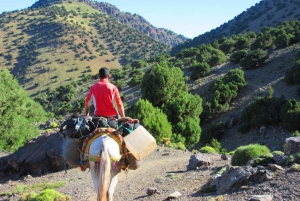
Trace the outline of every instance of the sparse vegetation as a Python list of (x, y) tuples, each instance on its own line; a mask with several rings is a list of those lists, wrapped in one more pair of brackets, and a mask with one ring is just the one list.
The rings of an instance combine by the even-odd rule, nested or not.
[(239, 166), (246, 165), (248, 161), (255, 158), (259, 156), (267, 156), (271, 153), (270, 152), (269, 148), (263, 145), (255, 144), (249, 144), (251, 145), (242, 146), (236, 149), (232, 157), (231, 164), (234, 166)]
[(201, 148), (200, 147), (199, 152), (204, 153), (216, 153), (216, 150), (213, 148), (209, 146), (205, 146)]

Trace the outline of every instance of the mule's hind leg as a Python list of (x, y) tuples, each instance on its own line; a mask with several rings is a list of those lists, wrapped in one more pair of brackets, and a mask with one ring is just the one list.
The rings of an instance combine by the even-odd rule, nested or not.
[(97, 169), (95, 162), (91, 162), (90, 160), (89, 164), (91, 175), (94, 187), (94, 189), (97, 195), (98, 195), (98, 191), (99, 181), (98, 183), (99, 179), (98, 180), (99, 176), (99, 169)]
[(115, 189), (115, 188), (117, 185), (119, 177), (119, 173), (121, 172), (120, 163), (121, 162), (114, 162), (113, 166), (112, 164), (111, 175), (111, 181), (108, 192), (108, 201), (113, 201), (113, 196)]

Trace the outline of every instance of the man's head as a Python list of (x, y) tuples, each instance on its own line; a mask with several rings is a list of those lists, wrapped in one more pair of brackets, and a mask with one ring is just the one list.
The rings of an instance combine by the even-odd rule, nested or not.
[(100, 68), (99, 73), (99, 77), (100, 79), (109, 78), (110, 74), (109, 73), (109, 69), (105, 67), (101, 67), (103, 68)]

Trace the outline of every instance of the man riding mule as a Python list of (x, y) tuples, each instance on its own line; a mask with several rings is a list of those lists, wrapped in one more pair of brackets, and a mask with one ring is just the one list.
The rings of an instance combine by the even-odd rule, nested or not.
[[(118, 118), (118, 112), (121, 117), (125, 117), (125, 113), (123, 104), (117, 87), (111, 83), (109, 81), (110, 76), (109, 72), (109, 68), (103, 67), (99, 70), (99, 72), (98, 76), (100, 80), (92, 86), (91, 87), (86, 97), (85, 104), (85, 115), (89, 117), (89, 104), (92, 100), (95, 108), (94, 112), (94, 116), (99, 117), (111, 117)], [(117, 109), (114, 106), (114, 102), (116, 103)]]
[[(111, 83), (109, 81), (110, 76), (108, 68), (103, 67), (99, 71), (98, 76), (100, 80), (91, 87), (86, 97), (85, 104), (85, 117), (75, 118), (71, 123), (77, 123), (73, 127), (69, 135), (64, 133), (62, 127), (66, 126), (63, 124), (60, 131), (63, 133), (65, 138), (63, 146), (63, 155), (67, 164), (72, 164), (76, 167), (80, 166), (81, 170), (84, 171), (89, 167), (90, 169), (98, 201), (113, 200), (113, 193), (118, 181), (118, 176), (122, 168), (124, 170), (137, 168), (136, 160), (128, 151), (123, 140), (122, 134), (124, 134), (128, 131), (130, 132), (136, 127), (133, 125), (139, 125), (137, 120), (132, 120), (131, 118), (125, 117), (124, 107), (117, 87)], [(95, 108), (93, 119), (89, 115), (89, 105), (92, 100)], [(76, 155), (74, 158), (74, 148), (80, 151), (80, 163), (78, 159), (78, 166), (76, 163)], [(85, 130), (90, 131), (90, 128), (93, 128), (93, 132), (86, 134)], [(85, 125), (87, 122), (91, 124), (91, 118), (94, 125)], [(69, 160), (75, 158), (75, 162)], [(112, 125), (107, 122), (113, 122)], [(132, 165), (128, 165), (130, 161)]]
[[(61, 124), (61, 131), (64, 135), (63, 150), (63, 157), (66, 163), (74, 168), (79, 166), (83, 172), (88, 168), (90, 168), (91, 176), (93, 180), (95, 192), (97, 193), (98, 199), (99, 201), (112, 200), (113, 193), (118, 181), (118, 176), (121, 170), (127, 171), (129, 169), (133, 170), (138, 168), (138, 163), (132, 154), (130, 154), (125, 145), (122, 134), (122, 129), (116, 129), (108, 127), (100, 127), (87, 134), (84, 129), (93, 128), (92, 124), (88, 119), (92, 117), (85, 117), (83, 121), (79, 121), (82, 117), (79, 117), (76, 125), (72, 124), (74, 126), (66, 126), (65, 131), (63, 127), (68, 124)], [(118, 119), (118, 125), (122, 128), (123, 124), (138, 124), (138, 120), (133, 120), (128, 117)], [(71, 120), (67, 120), (66, 122), (75, 122), (76, 118), (74, 116)], [(78, 122), (80, 122), (79, 129), (76, 129)], [(84, 125), (88, 123), (90, 126)]]

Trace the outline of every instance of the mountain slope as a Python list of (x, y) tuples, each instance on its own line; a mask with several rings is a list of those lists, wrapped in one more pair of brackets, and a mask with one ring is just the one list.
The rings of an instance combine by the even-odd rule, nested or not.
[(35, 95), (45, 90), (49, 87), (56, 88), (66, 83), (91, 76), (97, 74), (99, 67), (104, 66), (111, 68), (119, 68), (132, 61), (138, 59), (145, 59), (168, 51), (169, 47), (156, 41), (140, 32), (126, 26), (120, 23), (115, 19), (108, 16), (94, 9), (85, 3), (76, 1), (71, 3), (65, 2), (50, 6), (3, 13), (0, 17), (0, 36), (2, 39), (0, 42), (0, 69), (7, 68), (12, 72), (19, 82), (31, 95)]
[[(183, 36), (184, 35), (179, 35), (170, 30), (162, 28), (157, 28), (152, 25), (141, 16), (136, 14), (132, 14), (128, 12), (121, 12), (118, 8), (113, 5), (104, 2), (100, 2), (88, 0), (80, 0), (80, 2), (83, 2), (97, 10), (110, 16), (116, 19), (120, 22), (125, 25), (141, 32), (157, 41), (162, 43), (166, 45), (175, 46), (189, 39)], [(63, 0), (40, 0), (31, 7), (47, 6), (52, 4), (64, 2)], [(69, 0), (68, 2), (73, 2)]]
[(173, 52), (177, 52), (185, 48), (190, 47), (195, 47), (200, 44), (209, 43), (224, 36), (229, 37), (235, 34), (235, 35), (240, 34), (246, 31), (252, 31), (258, 33), (265, 27), (275, 27), (284, 22), (285, 21), (296, 20), (300, 20), (300, 2), (296, 0), (284, 1), (286, 0), (262, 0), (260, 2), (238, 15), (233, 19), (210, 31), (200, 35), (174, 48), (173, 47)]

